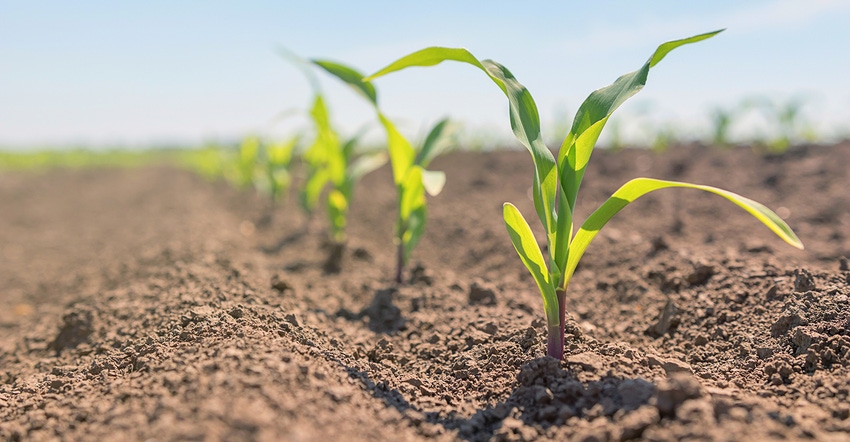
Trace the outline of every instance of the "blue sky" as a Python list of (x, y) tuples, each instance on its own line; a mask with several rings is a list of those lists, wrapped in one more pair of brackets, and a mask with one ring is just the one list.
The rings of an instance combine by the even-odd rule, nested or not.
[[(660, 42), (727, 27), (727, 31), (715, 38), (677, 50), (652, 72), (646, 89), (618, 112), (618, 117), (648, 125), (671, 120), (694, 136), (707, 129), (706, 115), (713, 106), (731, 106), (750, 96), (767, 95), (781, 100), (804, 95), (810, 98), (805, 114), (826, 134), (850, 124), (850, 2), (843, 0), (680, 1), (520, 2), (492, 1), (484, 2), (270, 1), (0, 1), (0, 146), (23, 148), (44, 145), (140, 146), (158, 143), (199, 143), (205, 140), (228, 140), (249, 133), (280, 133), (298, 128), (298, 120), (272, 127), (270, 120), (283, 110), (308, 107), (311, 91), (301, 74), (275, 54), (275, 47), (282, 44), (301, 55), (339, 60), (371, 73), (399, 56), (430, 45), (464, 46), (481, 58), (493, 58), (508, 67), (536, 98), (547, 138), (555, 134), (590, 91), (611, 83), (618, 75), (638, 68)], [(466, 65), (446, 64), (431, 68), (404, 71), (375, 81), (383, 108), (411, 133), (442, 116), (450, 116), (484, 137), (509, 139), (506, 99), (481, 73)], [(361, 99), (329, 78), (321, 77), (335, 121), (344, 132), (353, 132), (372, 115)]]

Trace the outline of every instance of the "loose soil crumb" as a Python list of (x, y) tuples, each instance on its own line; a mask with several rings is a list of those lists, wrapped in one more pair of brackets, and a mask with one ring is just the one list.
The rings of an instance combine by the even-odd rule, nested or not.
[(576, 212), (580, 220), (629, 178), (647, 176), (716, 185), (761, 201), (785, 217), (808, 248), (801, 252), (788, 246), (738, 208), (721, 199), (693, 191), (675, 190), (649, 195), (625, 209), (597, 237), (579, 267), (567, 295), (567, 342), (564, 362), (544, 357), (546, 326), (540, 297), (508, 240), (501, 217), (501, 203), (511, 200), (532, 220), (534, 204), (527, 198), (533, 168), (527, 152), (457, 153), (436, 160), (433, 167), (448, 172), (445, 192), (429, 202), (429, 225), (401, 287), (393, 284), (395, 248), (392, 242), (395, 196), (388, 167), (366, 177), (356, 191), (346, 246), (327, 245), (324, 219), (307, 219), (290, 203), (269, 218), (265, 199), (173, 169), (53, 171), (45, 174), (0, 174), (0, 431), (3, 440), (587, 440), (850, 440), (850, 208), (850, 143), (827, 147), (803, 146), (780, 156), (760, 156), (747, 149), (729, 151), (683, 146), (660, 156), (647, 151), (597, 152), (586, 177)]

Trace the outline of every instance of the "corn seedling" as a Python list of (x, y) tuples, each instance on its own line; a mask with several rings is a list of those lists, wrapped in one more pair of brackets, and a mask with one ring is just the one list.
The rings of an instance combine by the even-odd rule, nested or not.
[(313, 144), (305, 153), (303, 159), (309, 170), (307, 181), (302, 192), (302, 204), (308, 211), (312, 211), (318, 203), (322, 192), (327, 183), (332, 186), (327, 195), (327, 208), (330, 222), (332, 239), (339, 244), (345, 242), (345, 228), (347, 224), (347, 216), (355, 183), (366, 174), (382, 166), (386, 161), (386, 154), (382, 152), (358, 156), (355, 151), (361, 134), (359, 134), (343, 142), (337, 133), (331, 126), (328, 111), (321, 94), (317, 94), (311, 114), (316, 130), (316, 138)]
[[(332, 126), (328, 109), (316, 78), (307, 66), (307, 62), (285, 51), (284, 55), (305, 73), (314, 90), (314, 98), (310, 113), (316, 135), (312, 145), (304, 152), (302, 159), (307, 171), (307, 178), (300, 195), (301, 206), (309, 215), (313, 212), (320, 201), (323, 190), (329, 183), (331, 187), (327, 194), (327, 207), (330, 223), (331, 237), (335, 244), (331, 255), (341, 256), (342, 245), (346, 240), (345, 229), (355, 183), (365, 175), (387, 163), (386, 154), (382, 152), (359, 155), (356, 151), (362, 132), (345, 141), (341, 140), (339, 135)], [(325, 269), (338, 270), (338, 264), (336, 259), (331, 259)]]
[(298, 142), (298, 137), (293, 137), (288, 140), (280, 142), (263, 143), (264, 161), (264, 169), (268, 192), (272, 205), (274, 205), (286, 199), (292, 182), (292, 173), (291, 169), (294, 151)]
[(664, 153), (670, 146), (678, 141), (679, 137), (675, 124), (668, 122), (662, 124), (656, 128), (650, 146), (651, 150), (657, 153)]
[(556, 157), (543, 144), (537, 107), (529, 91), (502, 65), (492, 60), (480, 60), (464, 49), (432, 47), (405, 56), (372, 75), (367, 80), (409, 67), (435, 65), (448, 60), (468, 63), (484, 71), (508, 98), (511, 126), (515, 135), (531, 154), (534, 164), (533, 197), (535, 210), (545, 230), (548, 255), (546, 260), (528, 223), (518, 209), (511, 203), (504, 203), (503, 215), (510, 238), (521, 260), (530, 272), (542, 295), (548, 328), (547, 355), (563, 360), (565, 320), (565, 298), (567, 289), (582, 255), (602, 227), (618, 212), (637, 198), (658, 189), (679, 187), (703, 190), (726, 198), (755, 217), (781, 238), (795, 247), (802, 248), (802, 244), (785, 222), (767, 207), (731, 192), (708, 186), (646, 178), (636, 178), (625, 184), (585, 220), (574, 235), (573, 214), (579, 189), (593, 149), (605, 124), (616, 109), (645, 85), (649, 71), (676, 47), (710, 38), (721, 31), (716, 31), (680, 40), (671, 41), (660, 45), (639, 70), (621, 76), (612, 84), (591, 93), (578, 110), (570, 130)]
[(260, 148), (260, 139), (254, 136), (249, 136), (242, 140), (239, 148), (236, 161), (236, 181), (238, 186), (244, 190), (254, 185), (258, 166), (258, 159)]
[(807, 101), (803, 98), (799, 97), (782, 102), (769, 101), (765, 102), (765, 111), (773, 117), (778, 134), (773, 140), (769, 141), (767, 146), (770, 151), (780, 153), (786, 151), (792, 144), (801, 140), (813, 141), (817, 138), (811, 125), (804, 118), (802, 111)]
[(728, 147), (731, 145), (730, 138), (730, 132), (732, 123), (735, 117), (734, 110), (718, 107), (712, 110), (710, 115), (712, 126), (712, 136), (711, 140), (713, 145), (717, 147)]
[(439, 152), (439, 142), (447, 125), (447, 120), (440, 121), (431, 130), (418, 150), (398, 131), (392, 121), (381, 112), (378, 106), (376, 90), (370, 82), (364, 81), (361, 73), (347, 66), (334, 62), (322, 60), (312, 60), (315, 64), (352, 87), (370, 102), (376, 110), (377, 115), (387, 134), (389, 156), (395, 184), (398, 192), (398, 215), (396, 223), (397, 261), (395, 279), (397, 283), (403, 282), (403, 271), (413, 249), (418, 243), (424, 231), (427, 214), (426, 205), (426, 193), (434, 196), (440, 193), (445, 183), (445, 173), (438, 171), (430, 171), (426, 169), (432, 160)]

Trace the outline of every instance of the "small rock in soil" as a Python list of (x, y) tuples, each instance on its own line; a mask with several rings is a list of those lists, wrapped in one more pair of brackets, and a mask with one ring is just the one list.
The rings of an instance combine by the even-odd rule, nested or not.
[(695, 378), (690, 375), (682, 373), (676, 373), (659, 383), (656, 393), (655, 404), (662, 416), (674, 416), (676, 411), (685, 401), (701, 397), (703, 393), (700, 383)]
[(364, 248), (357, 248), (353, 250), (352, 255), (355, 259), (362, 261), (369, 262), (373, 262), (373, 258), (370, 252)]
[(622, 428), (619, 440), (623, 441), (628, 440), (638, 439), (647, 427), (656, 423), (661, 419), (657, 408), (649, 405), (644, 405), (630, 413), (624, 414), (618, 423)]
[(794, 313), (790, 313), (785, 315), (781, 317), (775, 322), (771, 326), (771, 335), (774, 337), (779, 337), (783, 335), (791, 329), (798, 326), (802, 323), (802, 318), (798, 314)]
[(814, 343), (820, 342), (823, 338), (823, 335), (799, 327), (795, 329), (791, 339), (793, 344), (797, 347), (797, 355), (806, 354), (810, 346)]
[(678, 326), (680, 322), (678, 309), (672, 301), (673, 300), (668, 300), (655, 322), (646, 330), (646, 334), (656, 338), (663, 336)]
[(651, 245), (651, 249), (649, 255), (652, 256), (662, 251), (668, 250), (669, 246), (662, 236), (658, 236), (652, 239)]
[(816, 288), (814, 281), (813, 275), (807, 270), (803, 269), (796, 269), (794, 272), (795, 279), (794, 284), (794, 288), (795, 292), (805, 292), (813, 290)]
[(291, 290), (293, 287), (285, 280), (279, 275), (274, 275), (271, 280), (271, 287), (281, 293), (285, 292), (287, 290)]
[(63, 350), (67, 348), (74, 348), (83, 343), (87, 342), (94, 329), (94, 313), (90, 310), (76, 309), (63, 315), (63, 324), (56, 338), (49, 344), (49, 348), (54, 349), (58, 355)]
[(647, 357), (647, 359), (649, 366), (659, 366), (664, 369), (666, 374), (669, 376), (678, 373), (685, 373), (689, 374), (693, 373), (691, 366), (686, 362), (676, 359), (671, 359), (663, 358), (651, 355)]
[(243, 317), (244, 314), (242, 309), (241, 308), (237, 306), (228, 311), (228, 314), (235, 319), (239, 319)]
[(468, 301), (470, 305), (496, 305), (496, 295), (493, 287), (481, 281), (474, 281), (470, 287), (468, 297)]
[(839, 260), (839, 270), (842, 271), (850, 271), (850, 266), (848, 266), (848, 261), (847, 257), (840, 257)]
[(765, 296), (766, 300), (771, 301), (778, 299), (781, 299), (785, 295), (780, 293), (777, 286), (773, 284), (768, 290), (765, 294)]
[(647, 403), (655, 391), (655, 386), (651, 383), (642, 379), (624, 379), (617, 387), (617, 391), (622, 399), (622, 406), (624, 410), (636, 409)]
[(687, 282), (692, 286), (698, 286), (706, 284), (711, 277), (716, 273), (716, 269), (712, 266), (703, 264), (699, 264), (694, 266), (694, 271), (686, 277)]
[(417, 284), (421, 283), (430, 286), (433, 284), (433, 272), (425, 268), (421, 263), (417, 263), (410, 271), (409, 284)]
[(601, 360), (597, 354), (592, 352), (586, 352), (568, 356), (565, 358), (565, 362), (571, 366), (575, 366), (580, 367), (583, 371), (597, 372), (602, 370)]
[(521, 366), (517, 379), (521, 385), (528, 386), (536, 384), (547, 385), (552, 383), (554, 379), (564, 374), (560, 367), (560, 361), (550, 357), (542, 357), (533, 360)]

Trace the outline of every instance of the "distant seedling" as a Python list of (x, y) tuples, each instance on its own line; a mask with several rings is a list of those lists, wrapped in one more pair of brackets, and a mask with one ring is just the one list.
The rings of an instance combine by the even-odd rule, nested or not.
[(650, 69), (677, 47), (707, 39), (722, 31), (716, 31), (662, 44), (639, 70), (621, 76), (612, 84), (590, 94), (576, 113), (571, 129), (561, 146), (556, 160), (543, 143), (537, 107), (529, 91), (502, 65), (492, 60), (480, 60), (464, 49), (430, 47), (401, 58), (371, 76), (369, 80), (409, 67), (435, 65), (448, 60), (468, 63), (484, 71), (508, 98), (511, 124), (514, 134), (531, 153), (534, 165), (533, 196), (535, 210), (546, 232), (548, 260), (544, 258), (530, 227), (518, 209), (510, 203), (505, 203), (503, 215), (510, 238), (520, 258), (531, 274), (542, 295), (548, 326), (547, 355), (563, 360), (565, 321), (565, 293), (582, 255), (599, 230), (617, 213), (632, 201), (654, 190), (671, 187), (682, 187), (703, 190), (728, 199), (758, 219), (781, 238), (795, 247), (802, 248), (802, 243), (782, 219), (763, 205), (733, 193), (709, 186), (645, 178), (632, 179), (618, 190), (588, 218), (574, 235), (573, 215), (578, 191), (593, 149), (605, 124), (616, 109), (644, 86)]
[(326, 185), (331, 184), (326, 198), (332, 241), (331, 256), (325, 266), (326, 270), (338, 271), (343, 246), (347, 239), (345, 231), (354, 188), (357, 181), (365, 175), (386, 163), (387, 155), (383, 152), (360, 154), (356, 151), (362, 132), (343, 142), (332, 125), (324, 97), (318, 85), (318, 81), (308, 68), (306, 60), (302, 60), (289, 53), (283, 54), (303, 71), (313, 86), (314, 98), (310, 113), (315, 131), (315, 137), (312, 145), (304, 152), (302, 159), (307, 171), (307, 178), (300, 195), (300, 203), (308, 214), (314, 211), (320, 200)]
[(286, 141), (267, 143), (264, 144), (264, 166), (268, 188), (268, 192), (272, 203), (274, 204), (285, 200), (292, 182), (291, 170), (293, 154), (298, 142), (298, 137), (293, 137)]
[(258, 164), (258, 159), (260, 148), (260, 140), (255, 136), (249, 136), (244, 138), (240, 145), (237, 155), (235, 166), (236, 166), (236, 182), (239, 187), (243, 189), (249, 188), (255, 184), (255, 180), (257, 173)]
[(388, 148), (394, 180), (398, 193), (398, 214), (396, 224), (397, 262), (395, 278), (397, 283), (403, 282), (403, 270), (409, 260), (410, 254), (419, 241), (424, 231), (427, 214), (426, 205), (426, 193), (435, 196), (440, 193), (445, 183), (445, 173), (438, 171), (430, 171), (426, 169), (430, 162), (440, 151), (439, 146), (448, 122), (445, 118), (433, 127), (418, 150), (398, 131), (393, 123), (379, 110), (376, 90), (372, 84), (363, 80), (363, 75), (354, 69), (338, 63), (324, 60), (312, 60), (316, 65), (348, 84), (368, 100), (375, 108), (377, 115), (387, 134)]

